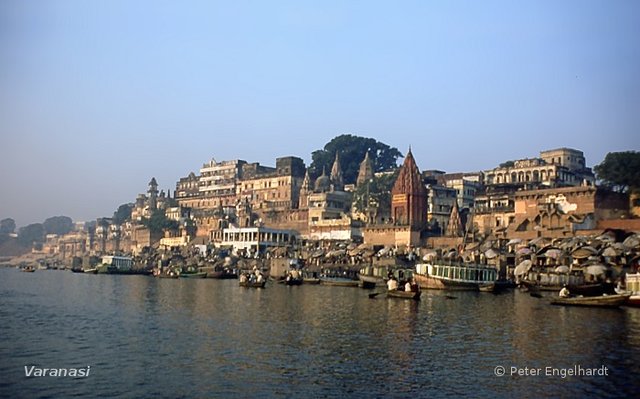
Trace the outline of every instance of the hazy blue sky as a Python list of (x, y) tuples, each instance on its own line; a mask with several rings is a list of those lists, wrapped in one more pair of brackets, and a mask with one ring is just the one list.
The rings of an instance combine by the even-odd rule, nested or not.
[(601, 162), (608, 151), (640, 150), (640, 1), (321, 1), (311, 2), (295, 1), (45, 1), (1, 0), (0, 9), (0, 218), (13, 217), (19, 226), (64, 214), (78, 221), (111, 215), (120, 203), (132, 202), (154, 175), (163, 189), (174, 189), (177, 179), (199, 169), (207, 160), (243, 159), (273, 166), (277, 156), (298, 155), (310, 163), (310, 154), (338, 134), (349, 133), (378, 139), (405, 152), (410, 144), (420, 168), (453, 172), (489, 169), (506, 160), (537, 156), (540, 150), (566, 146), (584, 150), (589, 167)]

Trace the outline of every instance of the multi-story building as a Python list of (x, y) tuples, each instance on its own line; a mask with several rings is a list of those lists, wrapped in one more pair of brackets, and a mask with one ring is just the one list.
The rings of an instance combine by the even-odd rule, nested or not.
[(453, 189), (456, 191), (457, 202), (460, 209), (471, 208), (474, 206), (476, 194), (481, 191), (483, 183), (483, 175), (480, 173), (451, 173), (438, 176), (438, 181), (440, 184)]
[(457, 200), (456, 191), (455, 189), (435, 184), (427, 184), (426, 188), (428, 193), (427, 198), (427, 222), (433, 227), (439, 228), (442, 233), (446, 231), (453, 207)]
[(516, 185), (522, 188), (553, 187), (588, 185), (593, 185), (595, 179), (593, 173), (585, 164), (585, 159), (582, 151), (564, 148), (554, 150), (542, 151), (539, 158), (517, 160), (505, 162), (498, 167), (484, 172), (486, 185), (494, 185), (507, 184)]
[(217, 162), (213, 159), (209, 162), (204, 164), (200, 170), (199, 187), (199, 191), (202, 193), (203, 197), (198, 207), (203, 208), (212, 208), (216, 207), (220, 204), (228, 206), (235, 204), (237, 199), (236, 194), (237, 189), (236, 186), (238, 181), (242, 176), (243, 165), (247, 162), (243, 160), (234, 160)]
[(276, 168), (262, 166), (257, 163), (243, 165), (243, 178), (238, 183), (237, 198), (248, 198), (255, 212), (282, 211), (298, 208), (300, 191), (306, 170), (304, 161), (299, 158), (290, 156), (276, 159)]

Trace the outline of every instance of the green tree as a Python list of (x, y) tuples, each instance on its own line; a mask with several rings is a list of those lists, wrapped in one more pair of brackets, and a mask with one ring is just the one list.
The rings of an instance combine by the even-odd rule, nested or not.
[(6, 218), (0, 221), (0, 234), (4, 235), (8, 235), (11, 234), (15, 232), (16, 225), (14, 219), (10, 218)]
[(391, 205), (391, 191), (400, 170), (397, 170), (392, 173), (383, 174), (379, 176), (374, 176), (368, 184), (363, 184), (356, 188), (354, 195), (353, 205), (356, 211), (367, 214), (366, 213), (367, 208), (390, 209)]
[(622, 192), (626, 192), (630, 189), (634, 191), (640, 190), (640, 152), (632, 151), (624, 152), (611, 152), (607, 154), (603, 162), (595, 166), (594, 170), (601, 183), (612, 188), (614, 190)]
[(43, 224), (43, 227), (45, 231), (45, 234), (52, 234), (63, 235), (68, 233), (73, 230), (73, 222), (71, 218), (66, 216), (54, 216), (56, 217), (51, 217), (45, 220)]
[(44, 242), (45, 230), (42, 223), (36, 223), (19, 228), (18, 239), (19, 244), (25, 247), (30, 247), (36, 244), (40, 244)]
[(321, 174), (323, 169), (329, 174), (337, 152), (339, 153), (341, 166), (345, 184), (355, 183), (358, 173), (360, 164), (363, 160), (367, 151), (372, 162), (374, 173), (396, 168), (398, 159), (404, 155), (396, 148), (387, 145), (372, 138), (367, 138), (346, 134), (335, 137), (323, 147), (323, 149), (312, 152), (312, 160), (309, 173), (314, 179)]
[(154, 233), (160, 233), (166, 230), (171, 230), (175, 231), (179, 229), (179, 224), (177, 221), (167, 218), (163, 210), (158, 209), (153, 211), (152, 215), (148, 218), (142, 218), (142, 224)]
[(115, 225), (120, 225), (131, 219), (131, 215), (133, 207), (133, 204), (129, 203), (120, 205), (116, 211), (114, 212), (112, 220)]

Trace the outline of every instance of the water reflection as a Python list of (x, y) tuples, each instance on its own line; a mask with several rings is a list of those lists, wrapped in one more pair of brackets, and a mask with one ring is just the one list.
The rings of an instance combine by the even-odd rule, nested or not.
[[(0, 376), (0, 397), (116, 396), (275, 397), (307, 396), (311, 397), (448, 396), (500, 397), (523, 396), (568, 396), (633, 397), (639, 387), (634, 377), (640, 370), (640, 309), (605, 310), (553, 307), (542, 300), (517, 292), (500, 295), (455, 292), (456, 299), (448, 299), (444, 293), (425, 291), (420, 302), (384, 298), (369, 299), (366, 291), (350, 288), (311, 286), (290, 287), (273, 284), (262, 290), (240, 288), (234, 280), (174, 280), (132, 276), (95, 276), (52, 271), (20, 273), (12, 269), (0, 269)], [(494, 377), (494, 367), (567, 367), (577, 364), (590, 368), (605, 365), (612, 371), (609, 378)], [(24, 378), (23, 366), (31, 363), (51, 367), (93, 366), (91, 378), (73, 380)]]

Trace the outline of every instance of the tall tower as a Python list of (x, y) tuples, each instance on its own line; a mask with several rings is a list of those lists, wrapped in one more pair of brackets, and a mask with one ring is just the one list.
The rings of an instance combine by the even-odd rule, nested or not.
[(149, 197), (149, 208), (152, 212), (153, 211), (157, 209), (158, 187), (155, 177), (153, 177), (149, 183), (149, 187), (148, 191)]
[(341, 169), (339, 157), (339, 153), (336, 151), (336, 156), (332, 168), (330, 177), (332, 186), (333, 186), (333, 191), (344, 191), (344, 184), (343, 175)]
[(400, 169), (399, 174), (392, 190), (391, 215), (396, 225), (408, 225), (414, 229), (422, 229), (426, 225), (427, 215), (427, 192), (414, 159), (410, 148)]
[(462, 236), (463, 231), (457, 200), (455, 200), (453, 205), (448, 224), (447, 223), (446, 230), (446, 236), (454, 237), (458, 237)]
[(373, 178), (373, 169), (371, 161), (369, 156), (369, 152), (367, 151), (364, 159), (361, 163), (359, 167), (359, 172), (357, 177), (356, 186), (360, 186), (368, 181)]
[(301, 187), (298, 200), (298, 209), (308, 209), (308, 199), (309, 195), (312, 191), (308, 170), (306, 170), (304, 178)]

